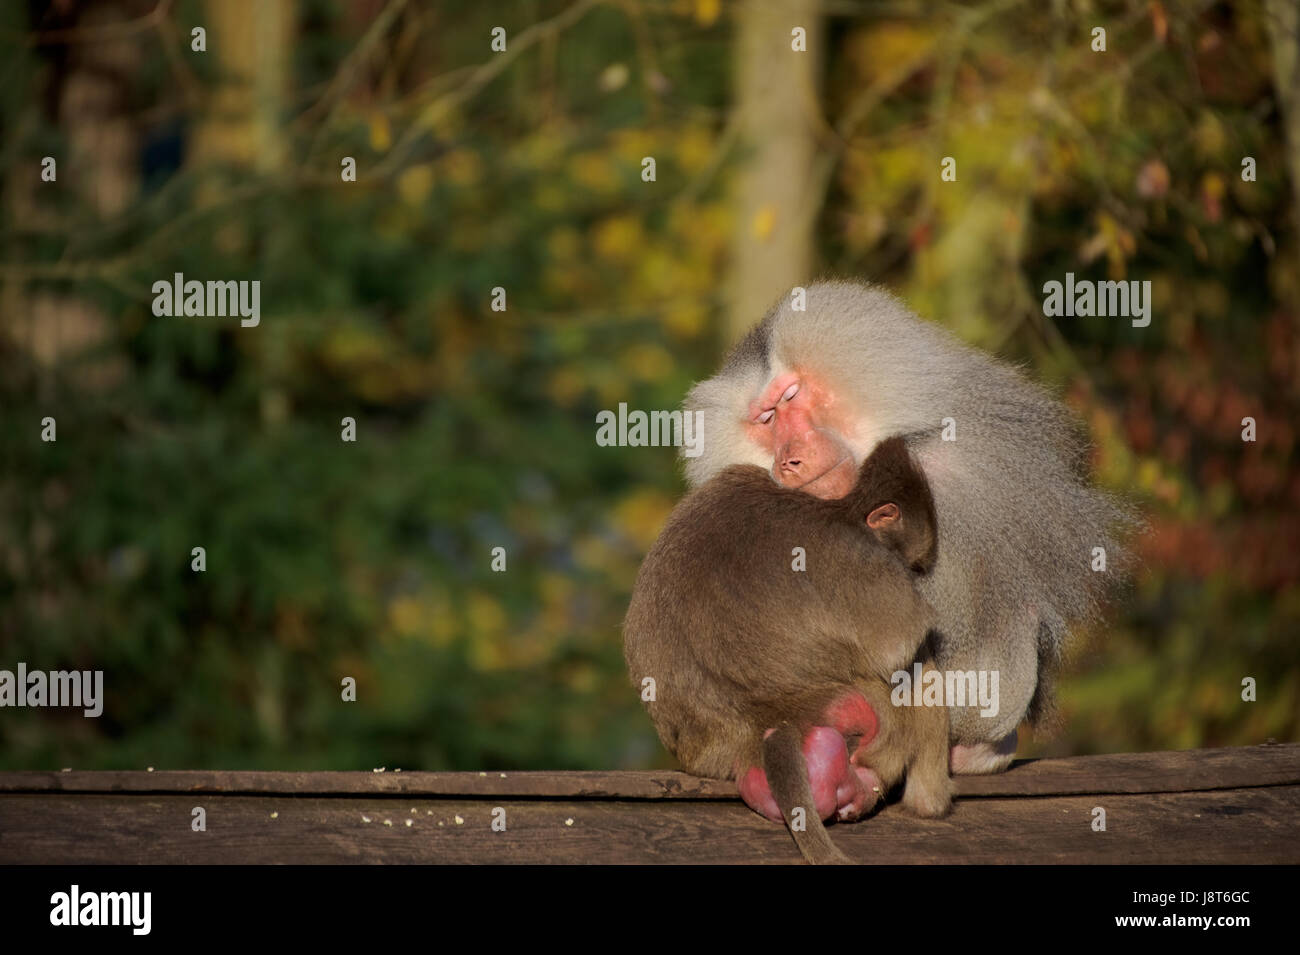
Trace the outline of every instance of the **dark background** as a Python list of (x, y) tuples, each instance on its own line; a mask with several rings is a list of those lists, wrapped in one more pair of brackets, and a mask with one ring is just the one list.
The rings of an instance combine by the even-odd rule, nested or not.
[[(0, 8), (0, 668), (104, 669), (107, 701), (97, 721), (66, 710), (0, 710), (0, 768), (617, 768), (668, 764), (624, 672), (619, 625), (636, 567), (683, 488), (671, 449), (597, 447), (594, 415), (604, 408), (670, 409), (778, 294), (822, 274), (880, 281), (968, 341), (1024, 364), (1075, 408), (1094, 441), (1097, 480), (1138, 500), (1149, 519), (1140, 572), (1104, 627), (1077, 640), (1062, 689), (1063, 730), (1022, 743), (1022, 752), (1077, 753), (1190, 747), (1300, 739), (1300, 476), (1294, 466), (1300, 366), (1300, 40), (1293, 3), (1029, 2), (509, 2), (65, 0)], [(1151, 280), (1156, 303), (1147, 329), (1120, 319), (1044, 319), (1041, 286), (1070, 270), (1080, 278)], [(150, 285), (179, 271), (194, 279), (260, 279), (262, 324), (242, 329), (235, 318), (155, 318)], [(808, 53), (790, 51), (791, 24), (807, 27)], [(343, 677), (357, 678), (358, 703), (339, 701)], [(57, 182), (40, 181), (41, 157), (57, 158)], [(339, 440), (343, 416), (357, 419), (357, 443)], [(341, 157), (356, 158), (358, 181), (340, 181)], [(957, 159), (957, 182), (939, 180), (942, 157)], [(57, 443), (39, 440), (44, 416), (57, 419)], [(490, 572), (495, 546), (507, 548), (508, 572)], [(206, 548), (207, 572), (190, 571), (192, 547)], [(1258, 680), (1258, 702), (1241, 701), (1242, 678)], [(507, 52), (491, 51), (492, 27), (507, 29)], [(505, 313), (488, 307), (496, 285), (509, 295)], [(1258, 441), (1241, 441), (1245, 416), (1257, 420)], [(1257, 182), (1241, 181), (1245, 156), (1257, 160)], [(206, 52), (191, 49), (192, 28), (206, 30)], [(655, 182), (641, 179), (644, 156), (656, 158)]]

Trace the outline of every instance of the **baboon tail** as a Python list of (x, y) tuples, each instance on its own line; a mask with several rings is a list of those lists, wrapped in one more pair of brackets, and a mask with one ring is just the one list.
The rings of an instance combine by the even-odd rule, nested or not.
[[(802, 750), (802, 736), (797, 726), (783, 721), (763, 742), (763, 761), (768, 784), (802, 856), (810, 864), (854, 864), (832, 841), (817, 811)], [(802, 820), (795, 820), (793, 810), (802, 809)]]

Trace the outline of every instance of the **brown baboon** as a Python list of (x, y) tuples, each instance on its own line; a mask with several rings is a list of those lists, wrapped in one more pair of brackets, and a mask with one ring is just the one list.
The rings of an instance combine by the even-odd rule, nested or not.
[(778, 486), (760, 467), (734, 466), (722, 471), (679, 503), (641, 567), (624, 625), (626, 658), (635, 684), (652, 678), (655, 692), (647, 707), (664, 744), (690, 773), (737, 780), (747, 803), (767, 816), (787, 821), (802, 853), (811, 862), (846, 862), (820, 822), (833, 814), (844, 820), (859, 818), (906, 774), (904, 806), (922, 815), (942, 815), (950, 805), (947, 708), (890, 706), (889, 677), (923, 656), (934, 615), (915, 584), (935, 563), (937, 541), (931, 492), (901, 438), (885, 442), (865, 461), (849, 494), (829, 501)]

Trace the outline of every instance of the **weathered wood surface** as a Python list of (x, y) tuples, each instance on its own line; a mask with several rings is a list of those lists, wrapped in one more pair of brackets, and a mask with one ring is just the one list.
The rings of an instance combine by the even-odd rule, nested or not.
[[(787, 832), (755, 816), (738, 801), (733, 785), (670, 772), (478, 773), (0, 772), (0, 863), (791, 863), (799, 859)], [(1024, 761), (1002, 776), (961, 778), (955, 811), (943, 820), (917, 820), (893, 804), (861, 824), (832, 826), (832, 838), (852, 857), (865, 863), (1300, 863), (1300, 743), (1243, 748)], [(191, 832), (191, 810), (200, 805), (207, 811), (207, 832)], [(1092, 831), (1093, 808), (1105, 808), (1107, 832)], [(505, 809), (506, 831), (492, 831), (493, 809)]]
[[(0, 773), (0, 792), (102, 792), (157, 793), (206, 792), (232, 794), (339, 795), (350, 794), (652, 799), (736, 799), (739, 795), (733, 782), (705, 779), (674, 771), (405, 772), (101, 771), (97, 772), (20, 771)], [(1261, 746), (1130, 754), (1119, 754), (1019, 761), (1006, 774), (956, 778), (959, 797), (1175, 792), (1300, 784), (1300, 744), (1274, 744)]]

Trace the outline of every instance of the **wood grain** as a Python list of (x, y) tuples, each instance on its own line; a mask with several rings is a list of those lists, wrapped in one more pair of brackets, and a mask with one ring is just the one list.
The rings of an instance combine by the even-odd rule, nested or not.
[[(440, 863), (761, 864), (799, 861), (787, 831), (758, 817), (740, 803), (733, 784), (671, 772), (526, 772), (440, 773), (172, 771), (46, 772), (0, 772), (0, 863), (36, 864), (259, 863)], [(832, 838), (850, 857), (865, 863), (1300, 863), (1300, 743), (1178, 752), (1106, 755), (1020, 762), (1004, 775), (959, 778), (955, 811), (943, 820), (919, 820), (892, 805), (862, 823), (832, 826)], [(206, 811), (207, 831), (191, 831), (192, 809)], [(1106, 810), (1106, 832), (1093, 831), (1094, 808)], [(497, 807), (505, 810), (506, 830), (497, 832), (490, 826)]]
[[(0, 862), (28, 864), (248, 863), (261, 864), (407, 863), (788, 864), (800, 861), (786, 830), (758, 817), (738, 802), (461, 801), (343, 797), (179, 796), (107, 794), (42, 796), (25, 794), (0, 797)], [(860, 824), (831, 826), (832, 839), (851, 857), (863, 863), (918, 864), (1015, 863), (1300, 863), (1300, 786), (1202, 792), (1047, 798), (988, 798), (962, 802), (944, 820), (917, 820), (893, 805)], [(206, 809), (207, 832), (191, 832), (191, 809), (198, 804)], [(492, 810), (498, 805), (505, 810), (506, 832), (491, 831)], [(1107, 832), (1092, 831), (1093, 808), (1106, 809)]]
[[(22, 771), (0, 773), (0, 792), (127, 792), (148, 793), (187, 792), (342, 795), (368, 793), (396, 795), (513, 797), (600, 799), (738, 799), (733, 782), (705, 779), (674, 771), (414, 772), (89, 771)], [(1176, 792), (1300, 784), (1300, 744), (1268, 744), (1257, 746), (1166, 752), (1103, 755), (1021, 761), (1003, 774), (956, 778), (959, 797)]]

